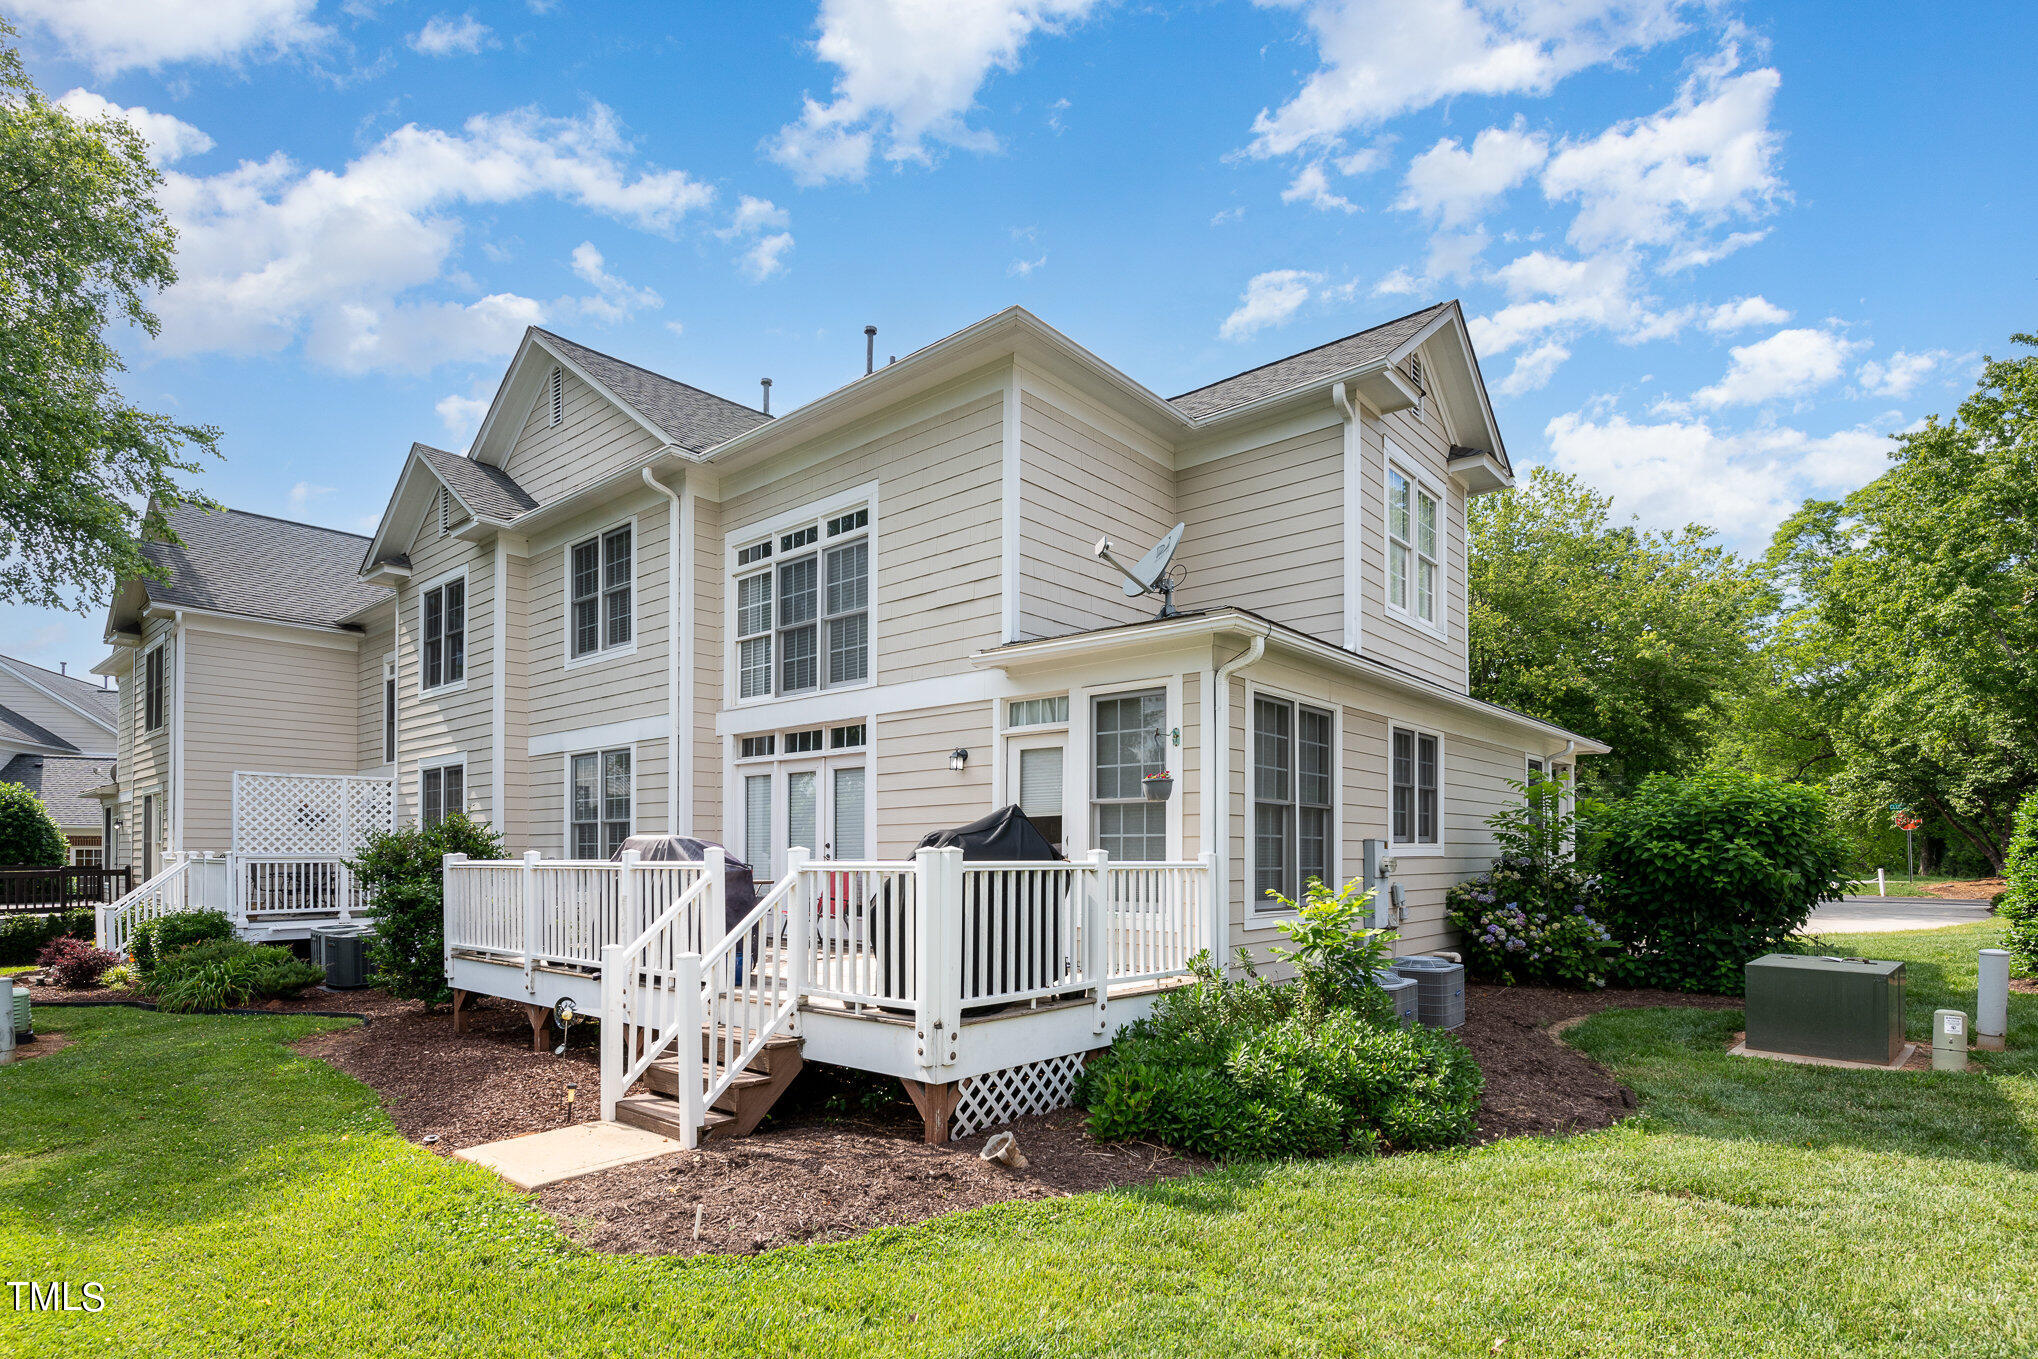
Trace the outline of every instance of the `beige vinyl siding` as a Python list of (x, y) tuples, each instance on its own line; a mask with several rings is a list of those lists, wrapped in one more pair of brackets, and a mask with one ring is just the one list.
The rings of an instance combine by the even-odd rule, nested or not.
[(692, 666), (694, 688), (693, 809), (692, 835), (726, 844), (730, 841), (722, 808), (724, 755), (723, 742), (716, 732), (714, 716), (723, 704), (723, 660), (726, 635), (724, 613), (724, 555), (721, 506), (703, 496), (691, 500), (694, 516), (694, 591), (692, 651), (686, 662)]
[[(595, 726), (667, 715), (667, 500), (640, 484), (633, 493), (622, 495), (531, 542), (527, 645), (531, 735), (546, 736)], [(634, 642), (612, 654), (593, 654), (568, 664), (567, 558), (572, 545), (626, 523), (632, 524)]]
[(77, 747), (79, 751), (88, 754), (112, 754), (116, 749), (116, 737), (106, 726), (82, 715), (8, 672), (0, 671), (0, 705), (20, 714)]
[[(993, 710), (989, 703), (972, 703), (880, 716), (876, 724), (875, 793), (878, 813), (876, 850), (878, 857), (896, 859), (910, 856), (917, 842), (930, 831), (960, 826), (994, 809), (991, 750)], [(971, 752), (964, 771), (949, 769), (949, 757), (956, 747)]]
[[(428, 512), (409, 550), (413, 574), (400, 591), (402, 610), (398, 629), (399, 755), (397, 786), (400, 823), (415, 825), (420, 815), (419, 769), (465, 755), (464, 796), (467, 811), (479, 818), (493, 820), (496, 811), (489, 806), (492, 771), (492, 682), (493, 582), (492, 553), (453, 535), (439, 536), (435, 512)], [(420, 693), (422, 597), (437, 581), (465, 567), (465, 678), (463, 686)]]
[(1138, 621), (1156, 611), (1153, 602), (1125, 597), (1118, 571), (1093, 556), (1097, 539), (1109, 536), (1122, 559), (1132, 563), (1176, 522), (1173, 472), (1100, 431), (1041, 395), (1023, 392), (1021, 422), (1020, 590), (1019, 638), (1031, 639)]
[(384, 758), (384, 661), (394, 649), (393, 601), (375, 609), (360, 642), (356, 658), (358, 708), (356, 766), (359, 771), (384, 771), (387, 764)]
[(1194, 859), (1204, 852), (1202, 820), (1204, 773), (1202, 766), (1202, 699), (1206, 677), (1199, 671), (1189, 671), (1182, 675), (1180, 718), (1181, 741), (1179, 749), (1171, 750), (1168, 759), (1176, 781), (1175, 797), (1182, 802), (1182, 854), (1185, 859)]
[(1190, 467), (1179, 474), (1179, 514), (1188, 527), (1178, 559), (1190, 573), (1178, 603), (1185, 608), (1243, 607), (1337, 645), (1343, 633), (1343, 546), (1344, 494), (1342, 425), (1332, 425)]
[[(877, 683), (894, 683), (960, 672), (971, 652), (998, 643), (1001, 627), (1001, 394), (971, 399), (829, 458), (811, 468), (722, 501), (720, 519), (731, 546), (755, 524), (872, 481), (879, 482), (877, 513), (873, 518), (872, 675)], [(718, 552), (716, 570), (727, 580), (727, 552)], [(727, 627), (727, 593), (715, 605)]]
[(620, 406), (567, 370), (564, 376), (564, 413), (559, 426), (550, 425), (550, 365), (546, 365), (538, 396), (526, 418), (523, 429), (502, 465), (507, 474), (541, 505), (647, 461), (665, 445)]
[[(515, 843), (516, 850), (535, 849), (547, 858), (564, 857), (569, 852), (566, 825), (568, 802), (567, 782), (570, 754), (587, 753), (577, 749), (571, 752), (532, 757), (529, 762), (529, 818), (527, 832)], [(662, 833), (665, 828), (665, 790), (668, 767), (667, 741), (623, 742), (603, 749), (628, 748), (632, 749), (635, 796), (632, 811), (632, 833)]]
[(233, 776), (236, 771), (333, 774), (352, 774), (358, 766), (358, 655), (350, 642), (335, 646), (217, 632), (190, 625), (184, 633), (186, 694), (181, 713), (188, 725), (183, 738), (183, 848), (188, 851), (228, 851), (233, 845)]
[[(1376, 419), (1369, 415), (1362, 424), (1363, 508), (1362, 596), (1364, 615), (1363, 651), (1464, 692), (1468, 689), (1466, 582), (1465, 495), (1449, 481), (1447, 444), (1438, 415), (1433, 411), (1420, 421), (1404, 411)], [(1441, 635), (1387, 613), (1385, 496), (1388, 437), (1402, 456), (1444, 491), (1440, 511), (1440, 531), (1444, 549)]]
[[(123, 704), (123, 737), (128, 743), (122, 752), (119, 775), (123, 788), (132, 793), (131, 825), (135, 846), (140, 846), (141, 798), (153, 792), (156, 796), (156, 864), (160, 869), (162, 853), (169, 843), (166, 809), (173, 794), (171, 772), (171, 731), (178, 720), (181, 695), (177, 692), (174, 649), (180, 642), (170, 636), (174, 626), (169, 618), (150, 618), (143, 622), (141, 644), (132, 650), (132, 671)], [(165, 723), (153, 733), (143, 731), (146, 712), (143, 690), (146, 651), (160, 641), (164, 644), (164, 689)]]
[(504, 676), (504, 803), (495, 824), (508, 843), (527, 842), (532, 832), (531, 781), (528, 752), (531, 721), (529, 680), (530, 658), (530, 558), (506, 552), (506, 672)]

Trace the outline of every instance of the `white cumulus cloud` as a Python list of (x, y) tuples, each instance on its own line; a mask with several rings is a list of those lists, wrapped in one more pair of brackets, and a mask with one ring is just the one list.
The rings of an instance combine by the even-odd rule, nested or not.
[(1519, 122), (1512, 128), (1488, 128), (1477, 134), (1469, 151), (1456, 139), (1444, 139), (1411, 160), (1397, 207), (1424, 213), (1447, 229), (1475, 220), (1491, 201), (1528, 179), (1546, 161), (1549, 146), (1544, 136), (1524, 131)]
[(1779, 325), (1790, 319), (1790, 313), (1758, 294), (1715, 306), (1706, 315), (1704, 323), (1706, 329), (1715, 333), (1725, 334), (1757, 326)]
[(477, 54), (493, 44), (491, 29), (469, 13), (460, 16), (438, 15), (431, 17), (409, 40), (409, 45), (420, 54), (436, 57)]
[(1605, 331), (1628, 343), (1673, 335), (1690, 316), (1685, 310), (1661, 308), (1638, 284), (1638, 265), (1631, 255), (1615, 252), (1574, 260), (1540, 250), (1518, 257), (1489, 276), (1506, 292), (1507, 304), (1492, 313), (1474, 317), (1469, 326), (1479, 353), (1496, 356), (1532, 339), (1587, 330)]
[(612, 324), (627, 319), (640, 310), (660, 308), (663, 304), (661, 296), (652, 288), (632, 286), (608, 270), (604, 256), (592, 242), (583, 242), (572, 251), (570, 260), (573, 273), (595, 288), (595, 295), (578, 299), (577, 306), (581, 314), (597, 321)]
[(1016, 70), (1027, 43), (1039, 33), (1055, 33), (1091, 14), (1101, 0), (823, 0), (814, 51), (838, 72), (830, 99), (804, 98), (801, 117), (779, 130), (770, 153), (803, 183), (863, 178), (874, 154), (893, 162), (925, 162), (931, 159), (930, 142), (978, 150), (995, 149), (996, 137), (966, 123), (981, 88), (995, 70)]
[(80, 0), (14, 0), (8, 7), (10, 19), (47, 33), (76, 58), (104, 74), (183, 61), (230, 62), (275, 56), (320, 44), (331, 36), (331, 31), (313, 20), (315, 0)]
[(1544, 388), (1555, 372), (1570, 356), (1571, 350), (1559, 341), (1548, 341), (1519, 356), (1510, 374), (1497, 386), (1500, 393), (1509, 397)]
[(1793, 328), (1779, 331), (1762, 340), (1730, 349), (1728, 370), (1718, 382), (1693, 394), (1695, 403), (1713, 408), (1803, 397), (1840, 377), (1851, 354), (1861, 347), (1829, 329)]
[(1356, 206), (1347, 198), (1333, 191), (1322, 163), (1312, 163), (1301, 170), (1281, 195), (1282, 202), (1303, 203), (1321, 210), (1334, 210), (1349, 213), (1356, 211)]
[(1263, 329), (1284, 323), (1310, 298), (1313, 286), (1322, 281), (1322, 274), (1291, 269), (1264, 271), (1250, 279), (1237, 307), (1221, 324), (1219, 334), (1224, 339), (1245, 339)]
[(153, 111), (145, 107), (122, 107), (94, 92), (75, 87), (54, 101), (55, 105), (81, 120), (92, 121), (119, 120), (127, 122), (148, 143), (151, 162), (160, 167), (189, 156), (209, 151), (216, 145), (211, 137), (196, 127), (172, 115)]
[(466, 443), (477, 429), (491, 404), (488, 398), (481, 396), (449, 394), (435, 403), (435, 410), (455, 445)]
[(1907, 396), (1920, 382), (1951, 357), (1945, 350), (1933, 350), (1914, 353), (1899, 349), (1884, 361), (1870, 360), (1863, 363), (1857, 371), (1856, 377), (1864, 389), (1874, 395), (1896, 398)]

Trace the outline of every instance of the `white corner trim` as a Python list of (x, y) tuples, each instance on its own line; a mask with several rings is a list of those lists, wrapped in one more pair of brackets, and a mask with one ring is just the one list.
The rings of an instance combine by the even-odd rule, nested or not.
[(1009, 373), (1003, 401), (1001, 478), (1002, 640), (1010, 642), (1019, 638), (1021, 572), (1020, 551), (1023, 442), (1021, 423), (1023, 405), (1016, 362)]
[(1344, 383), (1334, 388), (1334, 400), (1343, 418), (1342, 468), (1343, 486), (1343, 648), (1356, 653), (1362, 650), (1363, 632), (1363, 432), (1361, 407), (1353, 402)]
[(645, 742), (664, 741), (667, 736), (666, 717), (661, 715), (533, 736), (527, 742), (527, 753), (534, 757)]
[(171, 852), (182, 852), (186, 812), (185, 708), (186, 656), (188, 642), (183, 615), (179, 612), (173, 616), (170, 640), (172, 676), (170, 697), (171, 711), (165, 715), (171, 727), (171, 824), (169, 835)]
[(491, 683), (492, 692), (491, 737), (490, 823), (499, 834), (507, 834), (505, 822), (507, 700), (508, 544), (499, 536), (495, 542), (492, 593)]

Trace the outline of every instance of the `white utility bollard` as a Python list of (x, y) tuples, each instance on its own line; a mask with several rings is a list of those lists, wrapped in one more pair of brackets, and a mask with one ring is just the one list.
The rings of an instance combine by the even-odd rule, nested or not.
[(1885, 870), (1881, 868), (1878, 868), (1877, 880), (1878, 884), (1878, 895), (1882, 897), (1887, 897)]
[(1980, 950), (1979, 956), (1976, 1025), (1976, 1045), (1984, 1050), (2001, 1051), (2006, 1046), (2007, 1004), (2010, 956), (2008, 950), (1990, 948)]
[(14, 983), (12, 977), (0, 978), (0, 1065), (12, 1062), (16, 1055), (16, 1037), (14, 1019)]
[(1968, 1046), (1966, 1015), (1960, 1010), (1942, 1009), (1934, 1012), (1933, 1027), (1933, 1069), (1943, 1071), (1965, 1071), (1968, 1065)]

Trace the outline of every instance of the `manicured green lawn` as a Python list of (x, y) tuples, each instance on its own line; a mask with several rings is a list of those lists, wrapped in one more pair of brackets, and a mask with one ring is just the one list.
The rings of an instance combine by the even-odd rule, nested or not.
[[(597, 1256), (574, 1248), (545, 1218), (482, 1171), (436, 1158), (400, 1140), (365, 1087), (280, 1045), (330, 1021), (251, 1018), (182, 1019), (117, 1009), (65, 1013), (71, 1049), (0, 1071), (0, 1255), (10, 1279), (101, 1280), (109, 1302), (101, 1315), (10, 1313), (0, 1293), (0, 1355), (600, 1355), (604, 1354), (1267, 1355), (2031, 1355), (2038, 1347), (2038, 997), (2012, 997), (2013, 1052), (1968, 1076), (1888, 1075), (1773, 1065), (1723, 1055), (1739, 1013), (1665, 1010), (1604, 1014), (1571, 1034), (1643, 1093), (1646, 1116), (1591, 1137), (1506, 1143), (1469, 1153), (1234, 1169), (1149, 1190), (985, 1209), (844, 1244), (693, 1262)], [(1938, 1003), (1971, 1002), (1973, 950), (1995, 933), (1992, 925), (1856, 939), (1868, 952), (1910, 960), (1913, 1034)]]

